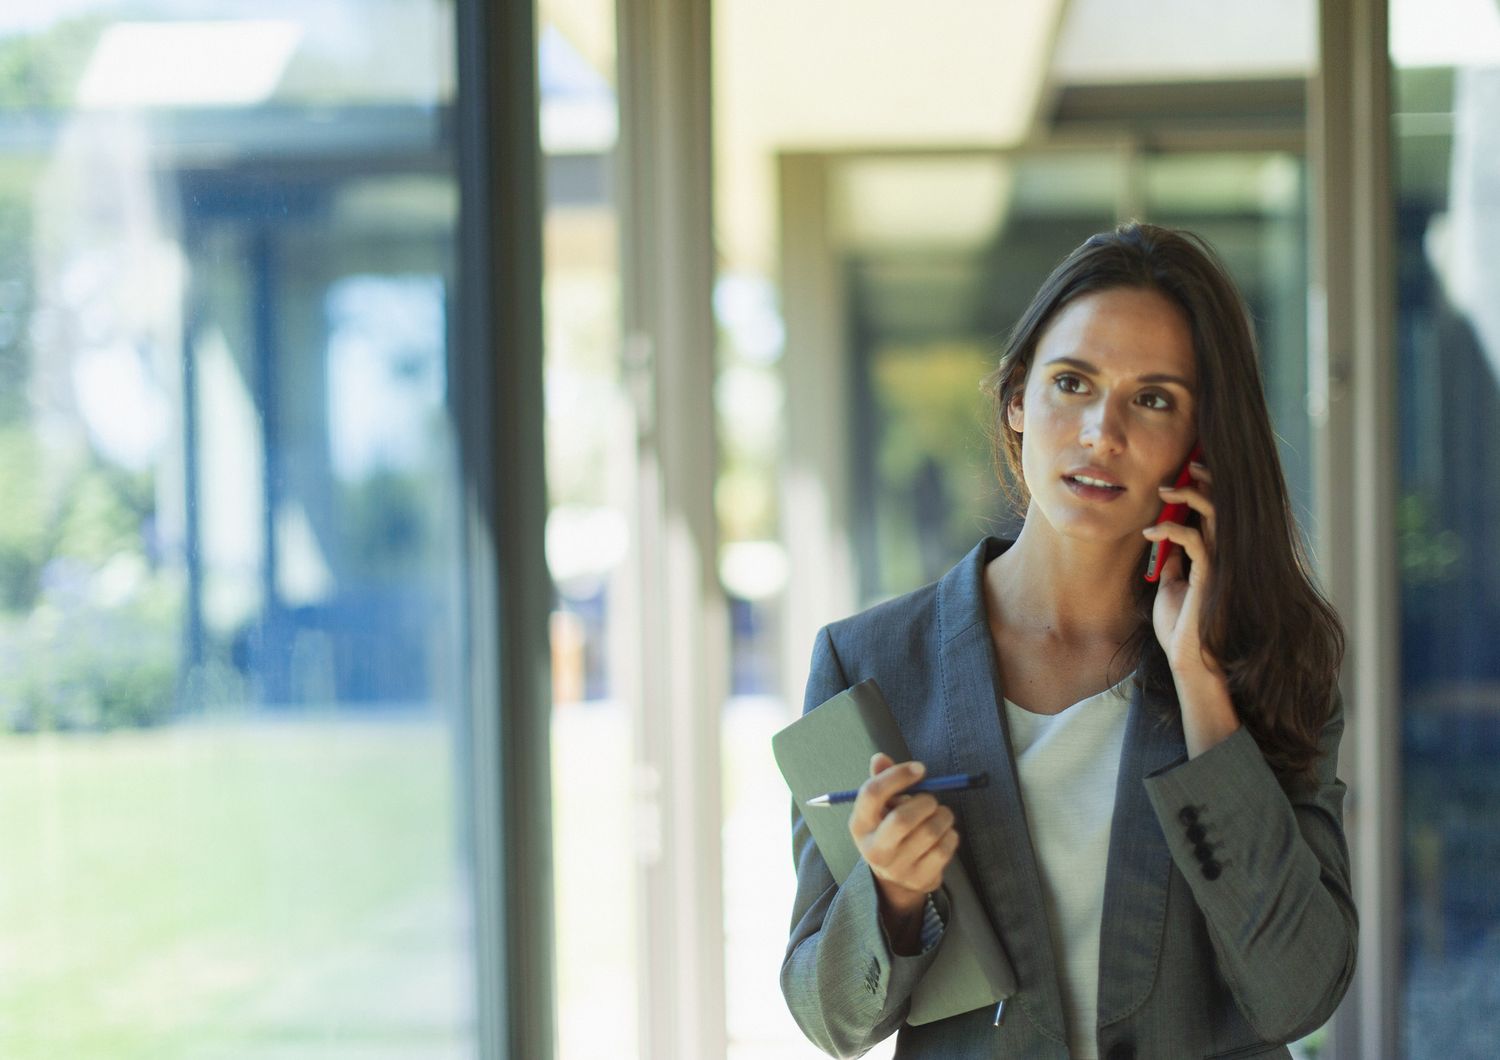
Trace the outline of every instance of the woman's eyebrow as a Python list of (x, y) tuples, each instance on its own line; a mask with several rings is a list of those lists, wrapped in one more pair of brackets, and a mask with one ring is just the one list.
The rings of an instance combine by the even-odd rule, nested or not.
[[(1169, 373), (1152, 373), (1138, 377), (1138, 381), (1144, 383), (1174, 383), (1182, 387), (1190, 393), (1195, 392), (1192, 384), (1185, 378)], [(1059, 364), (1067, 365), (1096, 376), (1100, 371), (1095, 365), (1080, 359), (1063, 356), (1059, 356), (1048, 361), (1044, 366)]]

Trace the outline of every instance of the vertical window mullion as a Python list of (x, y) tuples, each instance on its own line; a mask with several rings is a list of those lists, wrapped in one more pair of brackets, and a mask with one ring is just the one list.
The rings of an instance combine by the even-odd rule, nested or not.
[(458, 4), (459, 93), (458, 104), (461, 185), (459, 347), (455, 374), (462, 425), (461, 458), (466, 506), (466, 547), (469, 557), (469, 796), (472, 800), (481, 1057), (550, 1058), (553, 1054), (553, 938), (547, 613), (551, 598), (543, 545), (546, 497), (543, 446), (541, 287), (541, 200), (534, 6), (526, 0), (498, 3), (462, 0)]

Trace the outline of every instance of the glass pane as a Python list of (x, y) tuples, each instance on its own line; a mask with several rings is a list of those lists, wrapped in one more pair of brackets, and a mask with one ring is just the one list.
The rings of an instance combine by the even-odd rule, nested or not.
[(462, 669), (460, 492), (447, 385), (457, 191), (445, 109), (453, 104), (452, 4), (438, 0), (171, 3), (39, 2), (0, 14), (0, 601), (0, 903), (0, 1051), (6, 1056), (473, 1056), (476, 1045), (465, 787), (459, 780)]
[(1144, 162), (1145, 213), (1153, 222), (1190, 229), (1208, 240), (1233, 276), (1248, 305), (1261, 354), (1263, 382), (1279, 444), (1279, 452), (1299, 526), (1312, 527), (1311, 436), (1307, 405), (1307, 230), (1305, 204), (1305, 165), (1301, 156), (1287, 152), (1225, 152), (1148, 155)]
[[(1261, 344), (1265, 380), (1299, 519), (1306, 525), (1311, 513), (1309, 429), (1305, 403), (1306, 265), (1302, 159), (1286, 153), (1228, 152), (1147, 155), (1128, 162), (1121, 155), (1083, 152), (1008, 155), (1006, 159), (852, 164), (842, 184), (848, 216), (876, 221), (846, 226), (852, 352), (855, 358), (855, 498), (867, 507), (853, 525), (860, 547), (862, 597), (869, 602), (936, 580), (984, 533), (1018, 530), (994, 488), (983, 423), (988, 412), (975, 390), (998, 356), (1006, 332), (1052, 267), (1087, 235), (1114, 225), (1120, 205), (1139, 187), (1142, 215), (1156, 223), (1185, 227), (1205, 236), (1220, 254), (1248, 300)], [(882, 206), (905, 202), (932, 204), (926, 211), (946, 216), (894, 236), (900, 213)]]
[[(1051, 267), (1089, 234), (1113, 225), (1125, 170), (1118, 156), (1094, 151), (960, 160), (933, 160), (916, 170), (908, 163), (861, 162), (843, 185), (851, 191), (880, 180), (892, 186), (892, 200), (925, 203), (938, 221), (898, 239), (867, 239), (857, 228), (848, 235), (845, 267), (850, 289), (850, 338), (854, 367), (854, 489), (861, 596), (868, 603), (935, 581), (983, 535), (1012, 524), (994, 480), (985, 428), (989, 414), (978, 384), (992, 368), (1005, 335)], [(879, 209), (850, 208), (854, 217), (884, 217)], [(966, 198), (953, 192), (964, 185), (973, 189)]]
[[(1079, 0), (967, 5), (940, 18), (918, 5), (880, 4), (873, 47), (849, 49), (846, 13), (836, 6), (719, 1), (714, 5), (715, 237), (718, 267), (721, 577), (735, 611), (733, 696), (723, 715), (727, 980), (730, 1052), (736, 1059), (817, 1055), (790, 1019), (776, 981), (791, 898), (786, 791), (769, 752), (769, 736), (799, 713), (813, 630), (852, 609), (915, 588), (947, 571), (983, 534), (1015, 532), (992, 474), (979, 387), (1019, 314), (1049, 270), (1086, 236), (1128, 216), (1197, 227), (1219, 246), (1259, 317), (1268, 391), (1299, 516), (1310, 508), (1305, 390), (1306, 277), (1302, 163), (1303, 81), (1316, 67), (1317, 4), (1310, 0), (1208, 6), (1193, 0)], [(1219, 150), (1157, 153), (1165, 146), (1211, 144)], [(783, 641), (773, 660), (763, 647), (772, 636)], [(891, 1055), (891, 1039), (869, 1055)]]
[(1416, 1059), (1489, 1054), (1500, 1034), (1496, 970), (1500, 963), (1500, 779), (1493, 762), (1500, 747), (1500, 653), (1494, 649), (1494, 631), (1500, 628), (1500, 514), (1491, 486), (1500, 475), (1500, 274), (1492, 249), (1500, 230), (1500, 129), (1493, 119), (1500, 102), (1500, 10), (1492, 4), (1451, 1), (1437, 4), (1391, 3), (1391, 52), (1396, 69), (1393, 119), (1396, 207), (1399, 470), (1398, 544), (1401, 577), (1404, 942), (1403, 1022), (1405, 1054)]
[(539, 6), (539, 65), (546, 202), (544, 215), (545, 423), (549, 507), (545, 545), (555, 593), (551, 629), (553, 693), (552, 750), (557, 1056), (562, 1060), (637, 1056), (640, 1023), (636, 939), (637, 837), (635, 831), (633, 718), (619, 661), (632, 650), (620, 627), (639, 611), (633, 597), (630, 531), (636, 448), (634, 412), (620, 367), (620, 287), (617, 219), (609, 180), (617, 128), (613, 7), (609, 0), (544, 0)]

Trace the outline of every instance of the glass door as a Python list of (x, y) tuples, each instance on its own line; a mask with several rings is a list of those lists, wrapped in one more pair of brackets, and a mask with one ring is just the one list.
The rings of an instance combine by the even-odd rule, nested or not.
[(1485, 1054), (1500, 1033), (1495, 971), (1500, 962), (1500, 896), (1493, 882), (1500, 863), (1500, 779), (1493, 762), (1500, 745), (1500, 656), (1493, 640), (1500, 618), (1500, 516), (1489, 485), (1500, 478), (1500, 274), (1492, 250), (1500, 228), (1500, 137), (1493, 117), (1500, 102), (1500, 13), (1493, 5), (1449, 3), (1437, 10), (1400, 1), (1391, 3), (1393, 181), (1395, 198), (1397, 408), (1399, 438), (1397, 546), (1400, 564), (1400, 770), (1404, 794), (1402, 928), (1402, 1029), (1404, 1054), (1416, 1059)]
[(458, 193), (449, 111), (455, 101), (454, 5), (438, 0), (319, 0), (311, 4), (40, 2), (0, 13), (0, 711), (0, 1051), (7, 1057), (475, 1055), (477, 1032), (469, 812), (462, 776), (465, 673), (461, 493), (449, 385)]

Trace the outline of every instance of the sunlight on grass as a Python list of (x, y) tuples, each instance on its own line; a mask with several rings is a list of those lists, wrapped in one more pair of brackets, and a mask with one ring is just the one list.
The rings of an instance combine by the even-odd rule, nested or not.
[(11, 1057), (245, 1055), (271, 1047), (324, 1056), (324, 1046), (363, 1044), (428, 1056), (465, 1055), (472, 1018), (467, 901), (462, 887), (447, 732), (435, 723), (325, 720), (178, 726), (154, 731), (0, 738), (0, 1010), (0, 1055)]

